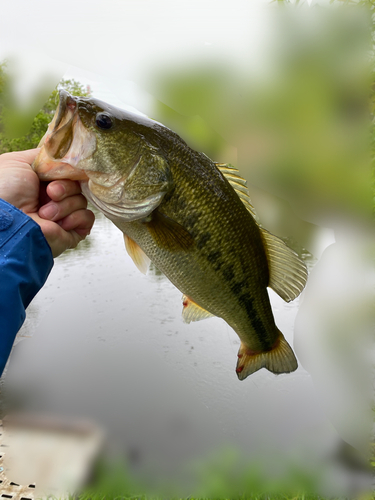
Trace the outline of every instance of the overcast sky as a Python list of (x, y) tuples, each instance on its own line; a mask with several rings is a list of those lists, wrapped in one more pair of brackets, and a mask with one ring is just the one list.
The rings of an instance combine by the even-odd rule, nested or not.
[(123, 102), (136, 107), (147, 107), (148, 92), (153, 91), (148, 82), (148, 76), (153, 69), (168, 64), (183, 65), (191, 59), (209, 61), (219, 58), (232, 61), (245, 59), (255, 64), (261, 56), (261, 49), (272, 25), (266, 0), (178, 0), (108, 0), (104, 2), (97, 0), (67, 0), (55, 3), (48, 0), (12, 0), (12, 2), (3, 2), (0, 20), (0, 60), (16, 55), (18, 66), (20, 96), (24, 96), (42, 81), (47, 81), (48, 74), (56, 82), (65, 74), (90, 84), (95, 95), (114, 104)]

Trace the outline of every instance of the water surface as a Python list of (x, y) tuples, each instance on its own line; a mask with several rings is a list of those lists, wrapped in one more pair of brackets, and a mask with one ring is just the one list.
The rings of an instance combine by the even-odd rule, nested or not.
[[(29, 307), (26, 322), (20, 333), (5, 376), (5, 393), (12, 396), (11, 407), (48, 413), (88, 417), (106, 429), (108, 445), (130, 461), (133, 467), (145, 471), (156, 471), (159, 476), (173, 476), (191, 461), (229, 448), (252, 459), (276, 462), (289, 459), (308, 464), (316, 457), (335, 448), (337, 434), (325, 415), (309, 374), (301, 365), (295, 373), (276, 376), (263, 368), (240, 383), (235, 372), (239, 339), (232, 329), (221, 319), (214, 318), (186, 325), (181, 318), (182, 304), (180, 292), (153, 267), (146, 277), (140, 273), (126, 253), (122, 233), (98, 212), (91, 236), (75, 250), (67, 252), (57, 259), (48, 281)], [(294, 321), (300, 300), (287, 304), (270, 290), (270, 296), (276, 323), (292, 346)]]

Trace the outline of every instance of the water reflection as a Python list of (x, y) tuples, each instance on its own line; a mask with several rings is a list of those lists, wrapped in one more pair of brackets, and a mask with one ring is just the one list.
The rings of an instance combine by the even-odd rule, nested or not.
[(150, 265), (148, 273), (149, 276), (155, 278), (153, 279), (160, 280), (167, 279), (163, 273), (156, 267), (154, 263), (151, 262)]

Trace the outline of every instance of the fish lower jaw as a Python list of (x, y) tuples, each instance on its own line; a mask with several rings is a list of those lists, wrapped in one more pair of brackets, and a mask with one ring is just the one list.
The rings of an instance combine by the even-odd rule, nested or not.
[(51, 162), (43, 164), (43, 168), (39, 168), (38, 165), (33, 165), (34, 170), (38, 175), (39, 179), (42, 181), (50, 181), (62, 179), (65, 179), (81, 181), (88, 181), (88, 177), (85, 171), (80, 169), (77, 169), (68, 164), (60, 162), (56, 165), (56, 162), (52, 161)]

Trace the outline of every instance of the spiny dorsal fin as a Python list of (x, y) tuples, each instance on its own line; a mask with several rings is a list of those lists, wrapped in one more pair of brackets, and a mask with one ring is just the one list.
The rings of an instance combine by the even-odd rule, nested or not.
[(251, 213), (255, 220), (257, 220), (257, 216), (254, 207), (251, 205), (249, 193), (246, 180), (239, 175), (239, 171), (233, 165), (229, 164), (219, 163), (215, 163), (216, 166), (225, 177), (231, 185), (249, 212)]
[(252, 352), (242, 341), (238, 354), (238, 360), (236, 370), (239, 380), (243, 380), (251, 374), (264, 367), (273, 373), (277, 374), (284, 373), (289, 373), (297, 369), (298, 363), (292, 349), (284, 338), (283, 334), (279, 330), (279, 335), (274, 345), (271, 350), (264, 352)]
[(124, 234), (125, 247), (129, 255), (139, 270), (144, 274), (146, 274), (148, 270), (150, 264), (150, 260), (137, 243), (128, 236)]
[(280, 297), (287, 302), (294, 300), (302, 291), (305, 286), (307, 278), (307, 270), (304, 263), (293, 250), (292, 250), (279, 238), (268, 232), (267, 230), (260, 228), (269, 266), (269, 271), (270, 277), (268, 286), (274, 290)]
[(210, 313), (201, 307), (189, 298), (183, 294), (182, 301), (183, 299), (183, 309), (182, 313), (183, 321), (187, 323), (198, 321), (214, 316)]

